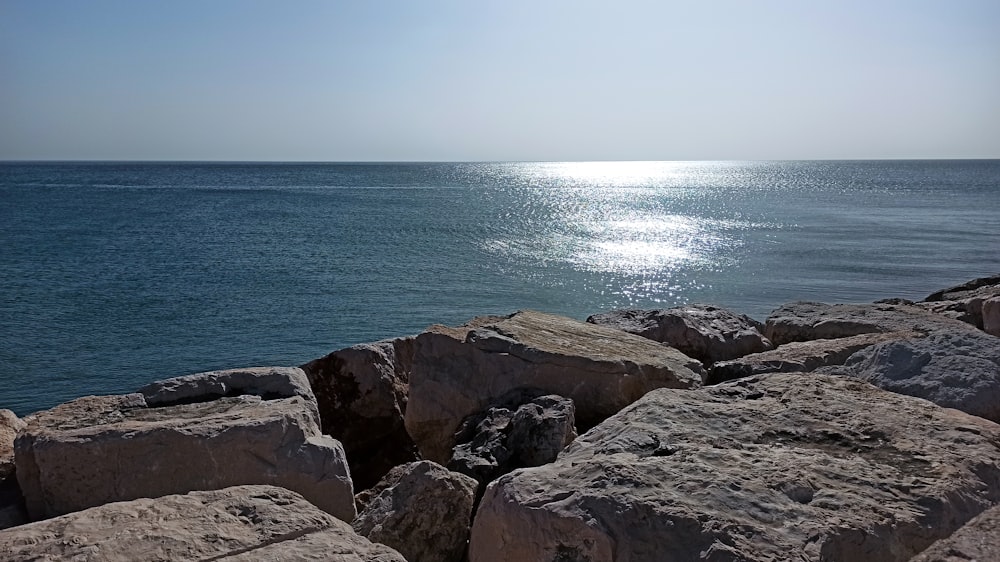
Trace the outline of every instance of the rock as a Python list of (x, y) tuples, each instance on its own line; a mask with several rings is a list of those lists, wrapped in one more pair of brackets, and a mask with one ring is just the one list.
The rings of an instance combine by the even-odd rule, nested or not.
[(460, 562), (464, 558), (468, 537), (477, 482), (470, 477), (450, 471), (432, 461), (420, 461), (396, 467), (371, 491), (373, 495), (353, 523), (354, 530), (373, 541), (387, 545), (397, 550), (410, 562)]
[(224, 397), (234, 397), (244, 395), (255, 395), (265, 399), (299, 396), (309, 401), (315, 400), (304, 372), (300, 368), (286, 367), (255, 367), (249, 368), (207, 372), (172, 378), (151, 383), (139, 389), (149, 407), (205, 402)]
[(1000, 337), (1000, 297), (994, 297), (984, 301), (982, 306), (983, 330), (987, 333), (991, 335)]
[(333, 559), (354, 562), (405, 562), (402, 556), (387, 546), (375, 544), (355, 534), (349, 525), (318, 509), (294, 492), (270, 486), (241, 486), (211, 491), (195, 491), (185, 495), (168, 495), (154, 499), (144, 498), (109, 504), (0, 532), (0, 560), (66, 560), (111, 562), (139, 560), (148, 561), (199, 560), (235, 561), (240, 560), (276, 560)]
[(939, 325), (943, 322), (953, 325), (957, 323), (916, 307), (899, 304), (830, 304), (811, 302), (796, 302), (786, 304), (773, 311), (765, 323), (764, 334), (777, 346), (793, 342), (843, 338), (865, 334), (905, 331), (922, 331), (933, 325)]
[(910, 560), (910, 562), (984, 562), (1000, 560), (1000, 533), (996, 530), (1000, 529), (1000, 506), (995, 506), (970, 521), (949, 537), (937, 541), (929, 548)]
[(899, 332), (913, 332), (917, 334), (895, 339), (889, 337), (886, 341), (857, 350), (842, 365), (818, 368), (817, 372), (857, 377), (888, 390), (927, 399), (946, 407), (950, 407), (1000, 422), (1000, 348), (995, 338), (966, 323), (932, 313), (915, 306), (882, 304), (858, 305), (831, 305), (819, 303), (792, 303), (778, 308), (766, 322), (765, 333), (782, 347), (788, 342), (830, 338), (842, 338), (864, 334)]
[(455, 431), (467, 416), (482, 411), (512, 389), (529, 388), (567, 397), (574, 401), (578, 426), (590, 427), (631, 403), (652, 389), (662, 387), (695, 388), (701, 386), (703, 370), (698, 362), (673, 349), (622, 331), (534, 311), (522, 311), (506, 317), (480, 317), (459, 328), (433, 326), (416, 337), (405, 426), (425, 459), (447, 465), (454, 443)]
[(397, 339), (359, 345), (340, 350), (302, 366), (317, 400), (323, 432), (342, 442), (346, 452), (356, 490), (367, 489), (380, 480), (392, 467), (418, 459), (416, 447), (406, 431), (403, 420), (406, 409), (410, 368), (413, 352), (413, 338)]
[(555, 395), (547, 395), (534, 397), (521, 391), (515, 391), (494, 406), (479, 414), (471, 416), (464, 421), (456, 437), (457, 443), (448, 469), (473, 477), (479, 482), (481, 488), (494, 479), (517, 468), (536, 466), (553, 462), (561, 451), (576, 438), (574, 407), (572, 400)]
[(689, 356), (698, 359), (706, 365), (772, 349), (773, 345), (759, 331), (762, 325), (750, 318), (716, 306), (700, 304), (694, 304), (662, 310), (617, 310), (588, 317), (587, 322), (610, 326), (672, 346)]
[[(348, 522), (355, 516), (352, 484), (341, 443), (321, 434), (314, 400), (299, 394), (283, 398), (264, 399), (251, 394), (200, 402), (188, 391), (195, 383), (187, 376), (182, 382), (160, 384), (151, 396), (171, 406), (148, 407), (142, 394), (81, 398), (25, 418), (27, 425), (15, 442), (16, 473), (32, 519), (47, 518), (111, 502), (247, 484), (272, 484), (294, 490), (325, 511)], [(176, 388), (184, 403), (170, 398), (167, 388)], [(302, 389), (290, 380), (287, 389)], [(295, 378), (306, 379), (298, 369)], [(217, 371), (208, 378), (219, 380)], [(214, 383), (208, 382), (203, 387), (214, 388)]]
[(805, 342), (791, 342), (772, 350), (748, 355), (734, 360), (715, 363), (710, 367), (706, 383), (713, 384), (753, 375), (778, 372), (808, 372), (824, 367), (841, 365), (855, 352), (881, 342), (920, 336), (918, 332), (890, 332), (884, 333), (864, 334), (834, 339), (822, 339)]
[(960, 285), (939, 291), (930, 295), (922, 302), (917, 304), (927, 309), (971, 324), (980, 329), (984, 329), (983, 306), (987, 299), (1000, 297), (1000, 274), (973, 280)]
[(0, 408), (0, 529), (4, 529), (28, 522), (27, 514), (20, 488), (15, 477), (14, 444), (17, 433), (25, 427), (25, 423), (10, 410)]
[(924, 337), (887, 341), (862, 349), (850, 356), (842, 366), (822, 368), (819, 372), (857, 377), (886, 390), (926, 399), (945, 407), (953, 408), (1000, 423), (1000, 346), (995, 337), (969, 326), (966, 330), (937, 330)]
[(13, 444), (18, 431), (24, 428), (25, 423), (14, 414), (11, 410), (5, 409), (0, 409), (0, 481), (3, 481), (14, 474), (14, 453)]
[(994, 287), (1000, 286), (1000, 274), (974, 279), (965, 283), (935, 292), (924, 299), (925, 302), (956, 301), (965, 299), (971, 296), (981, 295), (983, 289), (988, 289)]
[(850, 378), (797, 374), (770, 374), (690, 391), (657, 389), (577, 439), (553, 464), (514, 471), (490, 484), (475, 517), (470, 542), (470, 562), (529, 560), (653, 561), (664, 560), (907, 560), (1000, 500), (1000, 425), (916, 399), (887, 392)]

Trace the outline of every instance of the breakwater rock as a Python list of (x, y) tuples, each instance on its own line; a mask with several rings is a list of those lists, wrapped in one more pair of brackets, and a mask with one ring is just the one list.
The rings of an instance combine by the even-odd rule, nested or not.
[(231, 562), (269, 560), (335, 560), (347, 562), (406, 562), (399, 553), (384, 545), (373, 543), (355, 533), (348, 524), (322, 511), (294, 492), (271, 486), (242, 486), (112, 503), (10, 529), (0, 534), (0, 560), (65, 560), (103, 562), (206, 560)]
[(173, 379), (145, 387), (145, 393), (99, 397), (84, 397), (28, 417), (15, 442), (16, 473), (31, 519), (43, 519), (112, 502), (248, 484), (271, 484), (297, 491), (318, 507), (348, 522), (355, 517), (352, 484), (341, 443), (320, 433), (318, 413), (303, 371), (295, 368), (259, 368), (206, 373)]
[(486, 491), (472, 530), (471, 559), (479, 561), (551, 560), (906, 560), (1000, 500), (1000, 425), (923, 401), (886, 392), (854, 379), (819, 375), (775, 374), (744, 379), (694, 391), (656, 390), (579, 438), (550, 465), (516, 471), (493, 482)]
[(894, 298), (869, 304), (788, 303), (762, 322), (710, 305), (603, 312), (584, 322), (534, 311), (474, 318), (461, 327), (433, 326), (419, 334), (338, 350), (298, 367), (260, 367), (195, 374), (152, 383), (130, 394), (81, 398), (21, 419), (0, 410), (0, 530), (0, 559), (295, 560), (299, 559), (500, 561), (819, 560), (865, 561), (942, 560), (957, 551), (982, 559), (1000, 559), (994, 528), (1000, 497), (1000, 310), (1000, 275), (936, 292), (920, 303)]

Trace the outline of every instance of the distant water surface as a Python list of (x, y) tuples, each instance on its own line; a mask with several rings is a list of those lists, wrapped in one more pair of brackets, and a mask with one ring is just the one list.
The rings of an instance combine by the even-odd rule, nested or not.
[(86, 163), (0, 163), (0, 405), (22, 415), (82, 395), (131, 391), (151, 380), (212, 369), (257, 365), (296, 365), (351, 344), (416, 333), (432, 323), (458, 324), (478, 315), (531, 308), (579, 318), (618, 307), (666, 307), (691, 302), (717, 303), (763, 320), (771, 309), (787, 301), (863, 302), (894, 296), (919, 299), (935, 290), (1000, 270), (1000, 161), (890, 161), (375, 164)]

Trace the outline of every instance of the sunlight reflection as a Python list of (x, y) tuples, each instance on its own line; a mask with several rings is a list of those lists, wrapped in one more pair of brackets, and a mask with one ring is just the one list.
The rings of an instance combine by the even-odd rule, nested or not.
[(502, 192), (504, 203), (498, 229), (482, 243), (488, 252), (504, 255), (512, 271), (559, 285), (568, 270), (608, 281), (625, 301), (671, 299), (682, 290), (700, 283), (695, 271), (716, 270), (731, 262), (733, 251), (741, 245), (741, 237), (736, 234), (748, 226), (716, 205), (707, 206), (702, 184), (708, 164), (695, 162), (586, 162), (578, 163), (548, 163), (525, 168), (522, 186)]
[(608, 161), (610, 162), (568, 162), (552, 163), (546, 167), (549, 177), (559, 179), (574, 185), (601, 185), (606, 186), (645, 185), (658, 179), (664, 179), (684, 174), (693, 163), (681, 162), (647, 161), (621, 162)]

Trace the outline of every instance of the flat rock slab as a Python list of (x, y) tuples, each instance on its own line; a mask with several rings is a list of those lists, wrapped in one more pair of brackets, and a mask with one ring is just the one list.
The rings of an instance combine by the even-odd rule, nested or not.
[(921, 336), (916, 332), (889, 332), (865, 334), (834, 339), (823, 339), (804, 342), (790, 342), (771, 350), (747, 355), (734, 360), (718, 362), (711, 366), (706, 383), (715, 384), (748, 376), (779, 372), (808, 372), (824, 367), (842, 365), (853, 354), (863, 349), (882, 342), (911, 338)]
[(1000, 560), (1000, 506), (996, 506), (979, 515), (950, 536), (936, 542), (929, 548), (914, 558), (909, 562), (987, 562)]
[(671, 348), (632, 334), (563, 317), (532, 311), (522, 311), (506, 317), (480, 317), (461, 327), (434, 326), (416, 337), (405, 425), (424, 458), (446, 465), (451, 455), (455, 432), (466, 417), (484, 410), (511, 390), (525, 388), (564, 396), (575, 401), (577, 423), (589, 428), (655, 388), (698, 388), (702, 383), (703, 370), (698, 362)]
[(0, 559), (11, 561), (44, 560), (72, 560), (86, 562), (205, 560), (333, 560), (379, 562), (405, 562), (404, 558), (389, 547), (372, 543), (354, 532), (349, 525), (322, 511), (294, 492), (271, 486), (240, 486), (225, 489), (113, 503), (10, 529), (0, 532)]
[(293, 367), (252, 367), (248, 368), (212, 371), (177, 377), (151, 383), (141, 388), (137, 392), (142, 394), (147, 405), (152, 407), (210, 401), (217, 398), (253, 395), (268, 399), (298, 396), (311, 401), (314, 397), (305, 374), (301, 369)]
[(995, 421), (1000, 421), (1000, 347), (996, 338), (969, 324), (905, 304), (836, 305), (819, 303), (791, 303), (778, 308), (767, 320), (764, 332), (781, 347), (790, 342), (852, 337), (864, 334), (887, 334), (898, 331), (902, 337), (888, 337), (885, 341), (857, 350), (839, 366), (821, 367), (818, 372), (851, 376), (863, 379), (881, 388), (930, 400), (942, 406), (954, 408)]
[(521, 560), (657, 561), (662, 560), (907, 560), (1000, 500), (1000, 425), (910, 397), (890, 393), (850, 378), (802, 374), (775, 374), (743, 379), (694, 391), (656, 390), (577, 439), (553, 464), (515, 471), (490, 484), (474, 520), (470, 548), (470, 561)]
[[(47, 518), (112, 502), (248, 484), (270, 484), (292, 489), (331, 514), (349, 522), (355, 515), (352, 484), (343, 449), (338, 441), (321, 434), (315, 401), (294, 391), (291, 397), (267, 400), (252, 394), (193, 402), (187, 389), (196, 382), (186, 378), (176, 384), (183, 403), (168, 399), (161, 384), (155, 392), (167, 406), (148, 407), (142, 394), (81, 398), (25, 418), (27, 425), (15, 442), (16, 473), (32, 520)], [(301, 382), (305, 382), (305, 374), (297, 369)], [(218, 373), (211, 373), (211, 380), (218, 382)]]
[(922, 337), (882, 342), (852, 354), (842, 366), (822, 368), (818, 372), (846, 375), (862, 379), (884, 389), (929, 400), (944, 407), (954, 408), (1000, 423), (1000, 342), (997, 338), (969, 326), (967, 330), (936, 331)]
[(586, 320), (591, 323), (610, 326), (672, 346), (689, 356), (709, 364), (771, 349), (773, 345), (759, 331), (762, 325), (748, 317), (723, 308), (704, 304), (693, 304), (661, 310), (641, 310), (631, 309), (617, 310), (591, 316)]
[(1000, 274), (996, 275), (979, 278), (933, 293), (924, 299), (925, 302), (957, 301), (974, 297), (993, 296), (997, 295), (1000, 290)]
[(970, 326), (962, 322), (935, 314), (912, 305), (879, 303), (875, 304), (830, 304), (815, 302), (792, 302), (784, 305), (773, 311), (765, 322), (764, 333), (775, 345), (780, 346), (788, 343), (827, 339), (834, 339), (873, 333), (884, 333), (900, 331), (923, 331), (952, 328), (965, 329)]
[[(987, 311), (983, 309), (988, 300), (1000, 298), (1000, 275), (995, 275), (972, 280), (963, 284), (933, 293), (917, 305), (937, 313), (961, 320), (971, 324), (980, 329), (986, 330), (986, 317)], [(991, 335), (1000, 335), (991, 331)]]

